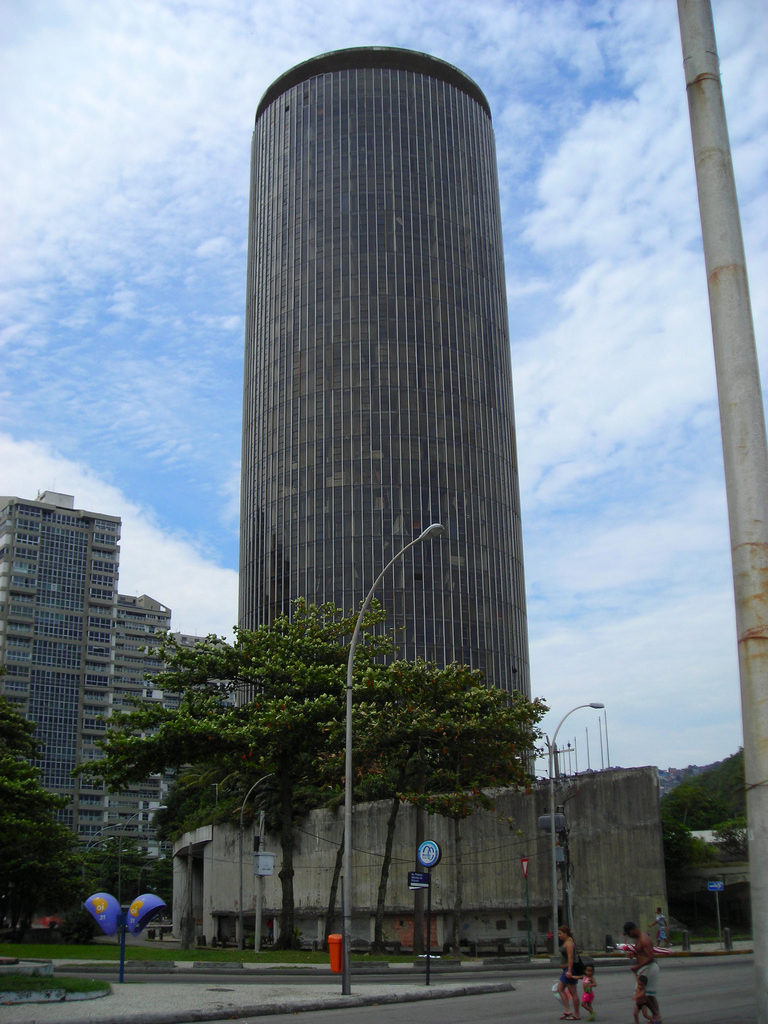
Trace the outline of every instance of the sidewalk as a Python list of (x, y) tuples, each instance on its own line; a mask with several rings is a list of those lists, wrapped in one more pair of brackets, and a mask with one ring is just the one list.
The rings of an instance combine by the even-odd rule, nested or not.
[(341, 995), (341, 985), (313, 984), (310, 978), (306, 984), (263, 982), (227, 984), (226, 977), (217, 978), (209, 974), (193, 984), (134, 983), (112, 984), (112, 996), (84, 1001), (3, 1006), (1, 1011), (3, 1024), (147, 1024), (179, 1024), (190, 1021), (209, 1021), (254, 1015), (293, 1014), (314, 1010), (357, 1007), (365, 1005), (408, 1002), (515, 990), (511, 982), (483, 982), (481, 977), (461, 981), (454, 975), (434, 976), (428, 988), (416, 975), (411, 983), (394, 987), (385, 981), (356, 981), (353, 975), (351, 985), (352, 995)]

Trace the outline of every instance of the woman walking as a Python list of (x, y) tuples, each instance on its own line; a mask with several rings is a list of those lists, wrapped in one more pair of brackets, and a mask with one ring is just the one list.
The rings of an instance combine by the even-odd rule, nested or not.
[[(580, 956), (578, 955), (570, 927), (562, 924), (558, 930), (558, 937), (561, 947), (561, 953), (563, 960), (563, 970), (557, 986), (557, 990), (565, 1009), (564, 1013), (560, 1016), (559, 1020), (580, 1020), (579, 1006), (578, 983), (584, 974), (584, 966)], [(569, 1008), (569, 1000), (573, 1007), (573, 1012)]]

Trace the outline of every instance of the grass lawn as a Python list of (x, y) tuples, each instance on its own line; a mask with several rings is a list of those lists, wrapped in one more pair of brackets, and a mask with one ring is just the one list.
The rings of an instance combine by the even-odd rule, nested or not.
[[(193, 950), (182, 950), (176, 947), (163, 947), (159, 944), (155, 947), (144, 945), (126, 945), (126, 961), (175, 961), (253, 963), (267, 964), (274, 963), (302, 965), (302, 964), (328, 964), (328, 953), (309, 951), (263, 951), (256, 953), (251, 950), (197, 948)], [(0, 957), (14, 957), (26, 959), (64, 959), (80, 961), (95, 960), (110, 960), (119, 961), (120, 952), (118, 943), (96, 943), (84, 945), (73, 945), (0, 943)], [(376, 955), (362, 954), (351, 958), (356, 962), (384, 961), (409, 963), (413, 961), (413, 956)]]
[(69, 992), (80, 992), (111, 991), (111, 986), (109, 982), (98, 980), (74, 978), (62, 978), (53, 976), (41, 977), (23, 975), (5, 974), (0, 977), (0, 991), (9, 992), (45, 991), (51, 989), (63, 989)]

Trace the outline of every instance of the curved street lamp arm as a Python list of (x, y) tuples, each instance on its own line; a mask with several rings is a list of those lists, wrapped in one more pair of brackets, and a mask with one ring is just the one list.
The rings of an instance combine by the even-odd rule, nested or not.
[(588, 702), (573, 708), (565, 714), (558, 724), (554, 732), (552, 740), (553, 747), (560, 728), (568, 717), (577, 710), (588, 707), (596, 709), (604, 708), (604, 704), (600, 702)]
[(350, 644), (347, 668), (346, 699), (344, 831), (342, 897), (343, 905), (342, 982), (342, 995), (351, 994), (350, 966), (352, 882), (351, 846), (353, 789), (352, 770), (352, 704), (354, 656), (364, 616), (375, 590), (389, 569), (410, 549), (421, 542), (442, 535), (444, 528), (442, 524), (434, 523), (427, 527), (423, 532), (394, 555), (377, 577), (370, 589), (360, 609)]
[(435, 523), (426, 528), (421, 534), (406, 545), (393, 556), (374, 581), (359, 611), (350, 646), (347, 670), (347, 687), (349, 691), (352, 687), (354, 655), (362, 626), (364, 616), (369, 606), (377, 587), (390, 568), (411, 548), (427, 539), (441, 535), (444, 530), (443, 525)]
[(240, 815), (240, 829), (242, 832), (243, 826), (244, 809), (248, 800), (253, 792), (261, 783), (274, 774), (273, 772), (270, 772), (260, 778), (251, 786), (246, 795), (241, 806)]
[(83, 854), (87, 854), (92, 846), (98, 841), (101, 842), (106, 841), (106, 839), (115, 838), (114, 836), (109, 836), (102, 840), (98, 840), (98, 837), (104, 832), (115, 828), (116, 824), (112, 823), (101, 828), (87, 841)]

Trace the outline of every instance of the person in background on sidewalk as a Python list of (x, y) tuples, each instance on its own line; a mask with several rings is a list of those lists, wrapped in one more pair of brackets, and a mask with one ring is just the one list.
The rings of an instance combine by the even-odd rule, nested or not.
[(644, 979), (645, 1004), (652, 1013), (652, 1024), (661, 1024), (661, 1018), (657, 995), (659, 968), (654, 956), (653, 944), (649, 935), (641, 931), (633, 921), (626, 921), (623, 927), (624, 934), (631, 939), (635, 947), (636, 964), (631, 969), (639, 977)]
[(669, 941), (667, 921), (661, 907), (657, 907), (656, 917), (655, 915), (654, 923), (657, 929), (657, 935), (656, 942), (658, 946), (669, 947), (670, 943)]

